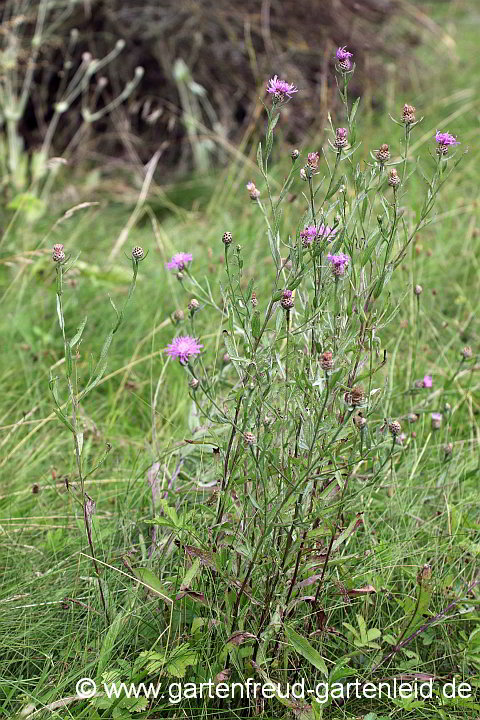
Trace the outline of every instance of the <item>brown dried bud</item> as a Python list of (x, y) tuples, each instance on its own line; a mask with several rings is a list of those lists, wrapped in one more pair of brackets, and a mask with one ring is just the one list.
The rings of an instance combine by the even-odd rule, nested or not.
[(392, 168), (389, 173), (388, 178), (388, 185), (391, 187), (395, 188), (399, 186), (401, 181), (396, 169)]
[(403, 110), (402, 115), (402, 119), (405, 124), (411, 124), (415, 122), (416, 118), (415, 111), (416, 113), (416, 108), (411, 105), (405, 104)]
[(382, 144), (378, 150), (376, 152), (376, 157), (378, 161), (382, 164), (383, 164), (389, 160), (390, 160), (391, 155), (388, 144)]
[(363, 417), (362, 413), (358, 413), (358, 414), (354, 416), (353, 421), (357, 429), (361, 430), (365, 427), (367, 423), (367, 418)]
[(398, 436), (401, 432), (401, 424), (397, 421), (393, 421), (389, 423), (388, 428), (390, 432), (394, 437)]
[(323, 370), (326, 372), (331, 370), (333, 366), (333, 356), (332, 352), (327, 351), (322, 354), (320, 364)]
[(173, 321), (176, 323), (182, 322), (184, 320), (185, 314), (184, 316), (184, 311), (180, 309), (177, 309), (173, 314)]

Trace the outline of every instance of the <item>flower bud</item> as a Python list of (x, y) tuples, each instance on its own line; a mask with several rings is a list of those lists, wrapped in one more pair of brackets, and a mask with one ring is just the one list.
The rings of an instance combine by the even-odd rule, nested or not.
[(345, 128), (336, 128), (336, 135), (334, 143), (334, 147), (339, 150), (346, 147), (348, 143), (348, 130)]
[(423, 288), (421, 285), (417, 284), (414, 288), (414, 294), (417, 296), (421, 295), (422, 291), (423, 293)]
[(193, 298), (194, 299), (191, 299), (187, 306), (192, 315), (195, 312), (199, 309), (200, 305), (199, 301), (197, 299)]
[(295, 162), (298, 158), (300, 154), (299, 150), (297, 149), (293, 149), (290, 154), (293, 162)]
[(397, 421), (391, 421), (388, 426), (388, 428), (392, 436), (397, 437), (401, 432), (401, 424)]
[(400, 184), (401, 181), (396, 169), (392, 168), (389, 173), (388, 178), (388, 184), (390, 187), (397, 188)]
[(247, 446), (251, 446), (255, 444), (256, 443), (256, 439), (255, 435), (249, 432), (245, 432), (244, 435), (244, 444)]
[(281, 304), (282, 308), (286, 310), (290, 310), (294, 305), (294, 298), (293, 291), (286, 289), (283, 291), (283, 295), (281, 300)]
[(257, 200), (260, 196), (260, 192), (256, 187), (255, 183), (251, 181), (249, 182), (248, 182), (246, 186), (249, 193), (250, 198), (254, 201)]
[(177, 309), (173, 314), (173, 321), (176, 323), (182, 322), (184, 319), (184, 311), (180, 309)]
[(145, 256), (144, 249), (140, 246), (135, 246), (132, 250), (132, 257), (136, 262), (141, 261)]
[(473, 354), (472, 348), (470, 346), (466, 346), (462, 349), (461, 354), (464, 360), (467, 360), (472, 358)]
[(328, 351), (323, 353), (321, 357), (320, 364), (323, 370), (326, 372), (330, 371), (333, 367), (333, 353)]
[(376, 152), (376, 158), (382, 165), (389, 160), (390, 160), (391, 155), (388, 144), (382, 144), (378, 150)]
[(256, 292), (252, 292), (251, 299), (251, 303), (253, 308), (256, 308), (258, 304), (258, 302)]
[(52, 255), (52, 259), (53, 261), (59, 263), (63, 263), (65, 260), (64, 244), (56, 244), (53, 246)]
[(194, 390), (196, 390), (198, 387), (200, 383), (200, 381), (196, 378), (192, 378), (189, 383), (189, 387)]
[(414, 423), (418, 421), (419, 417), (416, 413), (409, 413), (407, 418), (409, 423)]
[(222, 237), (222, 241), (225, 246), (229, 246), (232, 243), (233, 239), (232, 233), (227, 231), (226, 233), (225, 231)]
[(432, 430), (438, 430), (441, 428), (442, 422), (442, 414), (437, 412), (433, 412), (435, 413), (431, 413), (431, 424)]
[(416, 108), (411, 105), (405, 104), (403, 110), (402, 114), (402, 118), (403, 122), (407, 125), (414, 123), (416, 119), (416, 114), (415, 116)]

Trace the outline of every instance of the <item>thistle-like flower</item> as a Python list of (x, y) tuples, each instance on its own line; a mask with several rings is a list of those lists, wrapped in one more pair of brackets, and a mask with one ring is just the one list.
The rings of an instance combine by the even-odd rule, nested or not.
[(273, 94), (275, 99), (279, 101), (284, 101), (285, 97), (290, 98), (294, 93), (299, 92), (295, 85), (279, 79), (277, 75), (269, 80), (266, 90), (268, 94)]
[(447, 132), (439, 132), (437, 129), (435, 137), (435, 141), (437, 142), (437, 155), (443, 156), (447, 154), (450, 147), (455, 146), (460, 144), (453, 135)]
[(251, 446), (255, 444), (256, 442), (256, 438), (254, 434), (250, 432), (245, 432), (244, 435), (244, 442), (246, 446)]
[(335, 277), (340, 277), (344, 275), (350, 261), (350, 257), (344, 253), (340, 252), (339, 254), (335, 255), (329, 253), (327, 256), (327, 260), (332, 264), (332, 271)]
[(467, 360), (472, 358), (473, 354), (472, 348), (470, 346), (466, 346), (462, 349), (461, 353), (463, 360)]
[(192, 298), (187, 305), (188, 309), (192, 315), (199, 309), (200, 305), (199, 301), (195, 298)]
[(336, 58), (338, 61), (338, 65), (341, 70), (345, 72), (351, 70), (352, 64), (350, 59), (354, 54), (346, 50), (346, 46), (338, 48), (336, 52)]
[(165, 264), (166, 268), (170, 270), (183, 271), (189, 262), (193, 261), (193, 256), (189, 253), (180, 252), (175, 254), (174, 254), (170, 261)]
[(233, 237), (231, 232), (227, 231), (228, 232), (224, 232), (222, 237), (222, 241), (225, 246), (229, 246), (232, 242), (233, 241)]
[(320, 156), (318, 152), (310, 152), (307, 156), (307, 164), (311, 169), (314, 173), (317, 170), (320, 158)]
[(178, 358), (181, 365), (187, 365), (190, 357), (200, 354), (201, 350), (204, 346), (197, 341), (194, 337), (188, 336), (178, 336), (172, 340), (172, 342), (167, 347), (165, 351), (173, 359)]
[(285, 289), (282, 296), (281, 303), (282, 308), (286, 310), (290, 310), (294, 305), (294, 296), (293, 291), (289, 290), (290, 289)]
[(438, 430), (441, 428), (442, 422), (443, 417), (441, 413), (435, 412), (431, 414), (431, 424), (432, 430)]

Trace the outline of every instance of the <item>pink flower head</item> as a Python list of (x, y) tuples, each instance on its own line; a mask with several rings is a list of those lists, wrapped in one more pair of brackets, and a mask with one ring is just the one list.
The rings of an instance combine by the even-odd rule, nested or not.
[(319, 239), (325, 239), (330, 242), (333, 238), (337, 231), (338, 230), (322, 224), (317, 227), (313, 225), (307, 226), (300, 232), (300, 236), (302, 239), (303, 245), (306, 247), (310, 246), (314, 240)]
[(346, 60), (352, 57), (353, 55), (352, 53), (346, 50), (346, 46), (342, 46), (337, 49), (336, 54), (337, 59), (341, 61)]
[(326, 258), (332, 263), (332, 271), (335, 276), (343, 276), (348, 265), (350, 260), (349, 256), (341, 252), (337, 255), (333, 255), (329, 253)]
[(433, 384), (433, 381), (432, 376), (428, 375), (425, 375), (422, 382), (422, 387), (425, 388), (431, 388)]
[(260, 192), (256, 187), (255, 183), (253, 181), (249, 181), (246, 185), (246, 187), (249, 193), (250, 198), (253, 200), (257, 200), (260, 196)]
[(165, 265), (167, 269), (172, 270), (176, 270), (181, 271), (185, 268), (187, 264), (193, 260), (193, 256), (189, 253), (180, 252), (175, 254), (174, 254), (170, 261)]
[(299, 92), (298, 91), (295, 85), (279, 79), (276, 74), (272, 79), (269, 80), (266, 90), (269, 94), (273, 94), (277, 98), (282, 100), (286, 95), (289, 99), (293, 93)]
[(337, 229), (331, 228), (330, 226), (326, 226), (322, 224), (318, 227), (318, 237), (320, 238), (327, 239), (330, 243), (333, 239), (333, 238), (337, 232)]
[(318, 228), (314, 225), (310, 225), (305, 227), (300, 233), (300, 235), (302, 242), (305, 247), (309, 247), (317, 237), (318, 232)]
[(173, 339), (173, 341), (167, 347), (165, 351), (173, 359), (178, 357), (181, 364), (185, 366), (188, 362), (190, 357), (199, 354), (204, 346), (198, 343), (195, 338), (187, 335), (188, 336), (179, 336)]
[(336, 57), (339, 62), (339, 66), (343, 71), (347, 71), (351, 69), (352, 65), (350, 58), (354, 55), (346, 50), (346, 46), (338, 48), (336, 52)]
[(440, 145), (449, 146), (455, 146), (460, 144), (453, 135), (447, 132), (439, 132), (437, 129), (435, 138), (436, 142)]

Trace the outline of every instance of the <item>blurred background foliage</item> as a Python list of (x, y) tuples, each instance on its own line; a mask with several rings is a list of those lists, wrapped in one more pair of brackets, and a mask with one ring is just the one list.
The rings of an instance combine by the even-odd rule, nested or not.
[[(454, 56), (454, 44), (447, 31), (432, 20), (421, 3), (391, 0), (247, 0), (241, 3), (224, 0), (8, 0), (4, 3), (0, 41), (0, 122), (4, 138), (2, 145), (4, 177), (12, 173), (12, 135), (7, 133), (14, 117), (19, 154), (25, 150), (29, 159), (15, 183), (17, 189), (31, 181), (53, 155), (76, 166), (89, 161), (114, 171), (127, 166), (140, 168), (159, 150), (158, 168), (178, 177), (193, 169), (202, 172), (229, 161), (237, 152), (248, 150), (257, 134), (266, 79), (275, 73), (295, 83), (310, 101), (288, 107), (286, 139), (291, 145), (326, 126), (327, 112), (335, 107), (336, 90), (333, 57), (336, 47), (346, 44), (362, 61), (354, 77), (353, 95), (362, 93), (364, 110), (392, 111), (393, 90), (412, 82), (416, 72), (411, 48), (425, 42), (439, 58), (446, 53)], [(393, 84), (395, 66), (402, 68)]]

